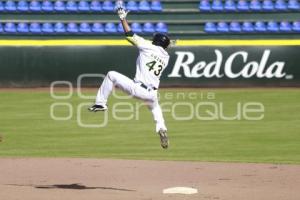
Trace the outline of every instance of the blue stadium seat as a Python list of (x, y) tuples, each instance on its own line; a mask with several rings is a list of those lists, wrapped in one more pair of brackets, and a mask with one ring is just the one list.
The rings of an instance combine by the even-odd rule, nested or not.
[(247, 1), (245, 0), (239, 0), (237, 4), (237, 10), (240, 11), (249, 11), (249, 6)]
[(221, 0), (213, 0), (211, 7), (211, 8), (213, 11), (217, 11), (218, 12), (223, 11), (223, 4)]
[(227, 23), (225, 22), (218, 22), (217, 25), (217, 31), (221, 33), (228, 33), (229, 32), (229, 28)]
[(34, 22), (30, 24), (29, 29), (30, 32), (35, 34), (39, 34), (43, 32), (42, 31), (41, 28), (40, 23), (38, 23)]
[(276, 6), (274, 6), (276, 10), (281, 11), (287, 11), (288, 10), (286, 1), (284, 0), (276, 0), (275, 5)]
[(231, 22), (229, 27), (229, 31), (233, 33), (241, 33), (242, 30), (239, 22), (232, 21), (234, 22)]
[(279, 31), (279, 27), (277, 22), (273, 21), (269, 21), (267, 25), (267, 31), (272, 32), (278, 32)]
[(0, 12), (2, 12), (6, 9), (4, 9), (4, 5), (2, 1), (0, 1)]
[(232, 12), (236, 11), (236, 5), (234, 1), (232, 0), (226, 0), (224, 6), (224, 10), (228, 12)]
[(280, 24), (279, 28), (280, 32), (292, 32), (292, 26), (290, 22), (286, 21), (282, 21), (281, 23), (280, 21)]
[(29, 6), (27, 1), (25, 0), (20, 0), (17, 5), (17, 10), (21, 12), (25, 12), (29, 11)]
[(288, 9), (293, 10), (299, 11), (300, 9), (300, 5), (298, 0), (289, 0), (288, 3)]
[(242, 29), (242, 31), (247, 33), (251, 33), (255, 32), (255, 30), (253, 26), (252, 22), (243, 22)]
[(300, 21), (296, 21), (292, 23), (294, 24), (293, 25), (292, 30), (295, 32), (300, 32)]
[(4, 7), (5, 11), (9, 12), (13, 12), (17, 11), (17, 7), (15, 2), (11, 0), (7, 0), (9, 1), (6, 1)]
[(127, 10), (136, 12), (136, 11), (140, 10), (138, 9), (138, 5), (136, 1), (131, 0), (127, 2), (126, 7)]
[(203, 12), (207, 12), (211, 11), (211, 6), (209, 0), (201, 0), (199, 4), (199, 10)]
[(42, 2), (42, 11), (47, 12), (53, 12), (54, 11), (54, 7), (52, 2), (50, 0), (46, 0)]
[(115, 24), (113, 23), (106, 23), (105, 26), (104, 30), (106, 31), (104, 32), (111, 33), (117, 33), (117, 28)]
[(79, 32), (78, 27), (78, 25), (76, 23), (72, 22), (71, 22), (67, 24), (67, 29), (66, 27), (67, 32), (72, 33), (78, 33)]
[(124, 33), (124, 31), (123, 27), (121, 23), (119, 23), (117, 27), (117, 32), (122, 33)]
[(42, 32), (45, 33), (53, 33), (54, 31), (53, 25), (51, 23), (45, 22), (47, 23), (43, 23), (42, 26)]
[(90, 10), (93, 12), (101, 12), (102, 11), (102, 7), (100, 2), (97, 0), (93, 0), (92, 2), (91, 0), (90, 6)]
[(158, 32), (163, 33), (167, 33), (168, 31), (168, 29), (167, 24), (163, 23), (164, 22), (160, 22), (156, 24), (155, 31)]
[(13, 33), (11, 34), (16, 33), (17, 30), (16, 29), (15, 23), (10, 22), (6, 22), (8, 23), (5, 23), (4, 30), (6, 33)]
[(274, 6), (272, 0), (263, 0), (263, 2), (262, 7), (263, 11), (274, 11)]
[(93, 22), (92, 29), (91, 27), (92, 32), (97, 33), (104, 33), (104, 29), (102, 24), (97, 22), (95, 22), (94, 24)]
[(32, 0), (29, 5), (29, 10), (32, 12), (41, 12), (42, 10), (42, 8), (40, 2), (36, 0)]
[(81, 22), (83, 23), (80, 23), (79, 31), (82, 33), (91, 33), (92, 32), (91, 29), (90, 24), (85, 22)]
[(79, 0), (78, 6), (78, 10), (82, 12), (86, 12), (90, 11), (90, 7), (89, 2), (85, 1), (86, 0), (81, 0), (80, 2)]
[(57, 33), (66, 33), (66, 29), (64, 24), (60, 22), (56, 22), (58, 23), (55, 23), (54, 28), (54, 32)]
[(217, 33), (217, 31), (216, 24), (212, 22), (209, 22), (205, 23), (204, 31), (208, 33)]
[(143, 31), (142, 32), (142, 27), (140, 23), (137, 23), (135, 22), (131, 24), (131, 28), (134, 33), (142, 33)]
[(254, 30), (257, 32), (267, 32), (266, 24), (265, 23), (261, 21), (257, 21), (254, 26)]
[(29, 33), (28, 23), (27, 25), (27, 23), (21, 22), (22, 23), (18, 23), (17, 28), (17, 32), (20, 33)]
[(54, 4), (54, 10), (57, 12), (64, 12), (66, 10), (65, 5), (65, 3), (63, 1), (59, 0), (57, 0)]
[(249, 8), (251, 9), (249, 10), (256, 11), (262, 11), (262, 6), (260, 1), (258, 0), (251, 0), (250, 3)]
[(143, 27), (143, 32), (146, 33), (154, 33), (155, 32), (155, 28), (153, 24), (149, 22), (148, 22), (144, 24)]
[(152, 0), (151, 5), (151, 10), (157, 12), (162, 12), (163, 8), (162, 7), (161, 1), (159, 0)]
[(146, 0), (142, 0), (141, 2), (140, 0), (139, 7), (139, 11), (144, 12), (151, 11), (151, 7), (148, 1)]
[(78, 11), (78, 7), (76, 2), (72, 0), (68, 1), (67, 2), (65, 8), (67, 12), (77, 12)]
[(102, 9), (103, 11), (107, 11), (111, 12), (114, 11), (114, 3), (113, 2), (109, 0), (105, 0), (102, 5)]

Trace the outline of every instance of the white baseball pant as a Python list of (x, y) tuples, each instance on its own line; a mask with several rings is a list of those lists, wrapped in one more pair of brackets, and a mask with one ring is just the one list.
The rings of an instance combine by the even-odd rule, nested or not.
[(167, 130), (164, 120), (161, 108), (158, 102), (157, 90), (151, 90), (153, 89), (148, 90), (140, 86), (140, 83), (137, 83), (122, 74), (119, 73), (114, 71), (109, 71), (104, 79), (104, 80), (98, 91), (95, 104), (99, 105), (103, 104), (102, 105), (107, 103), (107, 100), (112, 91), (114, 87), (115, 86), (119, 88), (127, 93), (132, 96), (145, 101), (147, 104), (152, 113), (154, 120), (156, 124), (156, 131), (157, 133), (160, 129)]

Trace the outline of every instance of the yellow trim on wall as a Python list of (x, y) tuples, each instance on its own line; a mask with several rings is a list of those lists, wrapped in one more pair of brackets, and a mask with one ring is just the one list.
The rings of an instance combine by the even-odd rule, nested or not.
[[(38, 40), (33, 40), (27, 39), (25, 40), (0, 40), (0, 46), (130, 46), (131, 44), (126, 40), (108, 40), (90, 39), (86, 40), (76, 39), (72, 39), (66, 40), (68, 39)], [(178, 46), (295, 46), (300, 45), (300, 39), (282, 40), (279, 39), (275, 40), (217, 40), (210, 40), (178, 40), (176, 44)]]

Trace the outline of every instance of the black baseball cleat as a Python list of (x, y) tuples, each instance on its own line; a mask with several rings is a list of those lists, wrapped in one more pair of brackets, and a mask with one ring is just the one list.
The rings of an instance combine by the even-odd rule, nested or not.
[(169, 139), (168, 141), (167, 131), (162, 129), (160, 129), (158, 133), (160, 137), (160, 140), (162, 148), (167, 149), (169, 145)]
[(98, 105), (96, 104), (91, 107), (87, 109), (92, 112), (103, 111), (107, 110), (107, 106), (105, 105)]

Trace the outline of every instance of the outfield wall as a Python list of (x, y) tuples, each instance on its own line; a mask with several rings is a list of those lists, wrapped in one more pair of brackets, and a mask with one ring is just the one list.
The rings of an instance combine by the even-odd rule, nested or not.
[[(177, 45), (169, 49), (171, 58), (167, 69), (164, 73), (162, 79), (162, 85), (165, 86), (233, 87), (246, 86), (300, 86), (300, 68), (297, 63), (300, 63), (300, 40), (186, 40), (184, 41), (178, 41)], [(0, 40), (0, 85), (3, 87), (49, 86), (53, 81), (68, 81), (75, 85), (77, 84), (78, 77), (83, 74), (105, 74), (110, 70), (118, 71), (132, 78), (135, 72), (135, 61), (138, 53), (137, 49), (133, 47), (125, 40), (5, 40)], [(102, 81), (98, 78), (87, 77), (81, 80), (84, 86), (93, 86), (98, 85)]]

